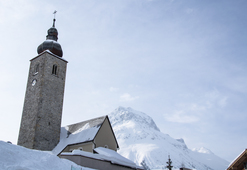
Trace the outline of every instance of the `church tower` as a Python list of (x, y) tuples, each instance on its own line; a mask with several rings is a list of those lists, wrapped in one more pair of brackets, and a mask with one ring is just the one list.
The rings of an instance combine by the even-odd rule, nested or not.
[(65, 82), (67, 62), (66, 60), (62, 58), (63, 53), (61, 47), (59, 43), (57, 43), (58, 35), (57, 29), (55, 27), (55, 17), (53, 21), (53, 26), (48, 30), (48, 34), (45, 41), (37, 47), (38, 56), (37, 56), (30, 60), (30, 65), (27, 85), (22, 116), (20, 128), (18, 141), (18, 145), (33, 149), (42, 150), (52, 150), (58, 143), (60, 138), (60, 134), (62, 113), (64, 93)]

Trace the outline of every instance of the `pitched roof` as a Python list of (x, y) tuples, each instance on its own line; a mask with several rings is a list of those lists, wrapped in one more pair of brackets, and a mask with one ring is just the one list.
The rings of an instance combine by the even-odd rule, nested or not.
[(227, 169), (228, 170), (234, 169), (238, 170), (238, 169), (242, 170), (245, 162), (247, 162), (247, 149), (245, 149), (242, 153), (233, 160), (233, 163), (232, 161)]
[(60, 141), (56, 147), (52, 150), (53, 153), (57, 155), (63, 151), (66, 147), (66, 146), (79, 143), (84, 143), (88, 142), (93, 141), (100, 128), (107, 116), (104, 116), (100, 117), (92, 119), (74, 124), (66, 126), (61, 128)]
[(68, 133), (68, 137), (71, 134), (75, 134), (87, 129), (95, 127), (100, 127), (103, 123), (106, 117), (107, 116), (104, 116), (96, 118), (81, 122), (74, 124), (69, 125), (65, 127)]

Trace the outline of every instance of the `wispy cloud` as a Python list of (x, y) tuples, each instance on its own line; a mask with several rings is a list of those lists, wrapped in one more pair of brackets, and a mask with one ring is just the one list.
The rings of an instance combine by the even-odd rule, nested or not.
[(119, 88), (111, 87), (109, 89), (110, 92), (115, 92), (119, 90)]
[(180, 110), (179, 111), (175, 111), (174, 113), (170, 115), (171, 114), (165, 114), (164, 116), (167, 121), (173, 122), (184, 123), (189, 123), (196, 122), (200, 119), (196, 116), (192, 115), (190, 115), (184, 111)]
[(205, 113), (213, 109), (218, 107), (222, 108), (226, 106), (228, 97), (221, 94), (220, 93), (218, 90), (214, 89), (215, 90), (206, 93), (201, 99), (196, 102), (185, 103), (181, 103), (175, 106), (177, 107), (175, 108), (169, 113), (164, 114), (164, 117), (167, 121), (181, 123), (188, 123), (197, 122), (203, 119), (203, 116), (205, 116), (204, 112)]
[(128, 101), (126, 102), (133, 101), (139, 98), (139, 96), (135, 96), (135, 97), (132, 96), (128, 93), (124, 93), (124, 94), (120, 96), (120, 101), (126, 101), (124, 102)]
[(195, 10), (191, 8), (188, 8), (184, 11), (188, 14), (190, 14), (194, 12)]
[(208, 109), (214, 107), (225, 107), (227, 105), (227, 101), (228, 97), (221, 94), (220, 93), (217, 89), (213, 89), (215, 90), (209, 92), (205, 94), (206, 106)]
[(0, 2), (1, 6), (0, 15), (0, 23), (4, 23), (8, 21), (9, 20), (13, 20), (17, 21), (29, 16), (30, 15), (36, 13), (34, 12), (38, 10), (38, 8), (34, 3), (23, 0), (17, 2), (13, 1), (2, 1)]
[(164, 114), (164, 116), (167, 121), (181, 123), (189, 123), (196, 122), (200, 120), (200, 113), (206, 109), (204, 106), (201, 106), (195, 103), (190, 103), (188, 104), (180, 104), (177, 109), (176, 109), (171, 113)]

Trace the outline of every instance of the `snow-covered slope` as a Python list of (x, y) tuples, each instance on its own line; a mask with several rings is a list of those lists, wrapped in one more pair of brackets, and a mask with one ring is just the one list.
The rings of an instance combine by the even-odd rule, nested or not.
[(3, 170), (70, 170), (72, 166), (76, 169), (81, 170), (93, 170), (93, 169), (81, 167), (70, 161), (65, 159), (61, 159), (54, 155), (49, 152), (34, 150), (29, 149), (19, 146), (0, 141), (0, 169)]
[(175, 168), (179, 168), (183, 165), (188, 168), (193, 168), (199, 170), (225, 170), (229, 163), (225, 160), (219, 157), (214, 154), (209, 150), (205, 148), (196, 149), (192, 150), (188, 149), (183, 139), (175, 139), (166, 134), (162, 133), (156, 125), (152, 118), (144, 113), (134, 110), (130, 108), (119, 107), (109, 114), (110, 120), (117, 139), (120, 146), (120, 150), (118, 152), (125, 157), (128, 158), (138, 164), (139, 164), (144, 160), (149, 167), (157, 169), (165, 166), (169, 155), (173, 161), (173, 165)]

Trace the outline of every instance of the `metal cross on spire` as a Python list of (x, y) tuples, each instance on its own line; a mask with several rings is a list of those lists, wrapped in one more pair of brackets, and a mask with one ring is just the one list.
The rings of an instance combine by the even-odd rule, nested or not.
[(56, 10), (53, 12), (54, 16), (53, 23), (53, 27), (55, 27), (55, 20), (56, 22), (55, 16), (57, 12)]

